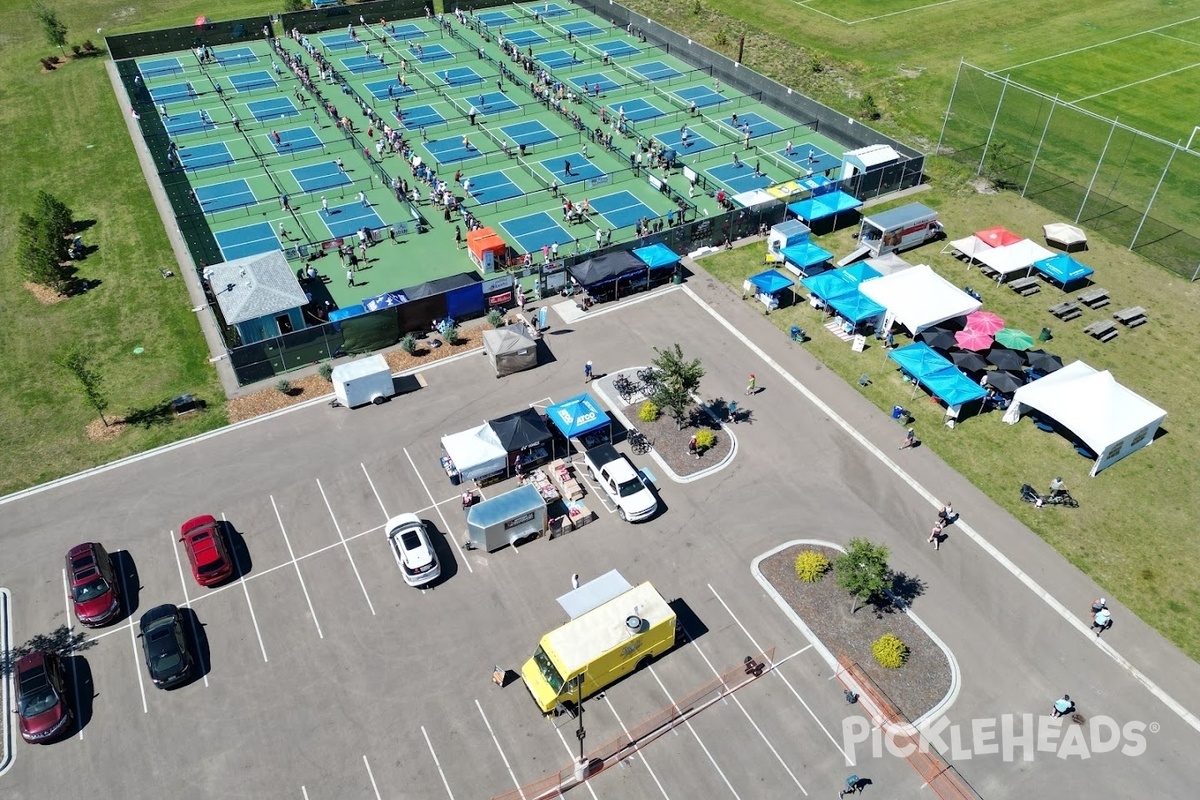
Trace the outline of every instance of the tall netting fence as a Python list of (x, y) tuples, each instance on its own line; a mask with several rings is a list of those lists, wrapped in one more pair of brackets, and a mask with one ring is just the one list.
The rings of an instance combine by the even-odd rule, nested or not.
[(1006, 190), (1017, 192), (1053, 212), (1059, 221), (1074, 222), (1193, 281), (1200, 275), (1200, 205), (1194, 201), (1200, 191), (1200, 153), (1085, 110), (991, 72), (962, 63), (951, 95), (938, 152), (962, 163)]

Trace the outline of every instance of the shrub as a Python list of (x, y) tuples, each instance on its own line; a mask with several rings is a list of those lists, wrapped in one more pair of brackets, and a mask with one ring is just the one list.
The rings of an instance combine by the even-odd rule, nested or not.
[(89, 39), (83, 43), (83, 49), (88, 52), (92, 52), (96, 50), (94, 43)]
[(410, 355), (416, 352), (417, 346), (417, 340), (412, 334), (408, 334), (400, 339), (399, 344), (402, 350)]
[(882, 113), (878, 106), (877, 102), (872, 93), (866, 93), (862, 98), (860, 103), (861, 113), (865, 119), (875, 121), (881, 119)]
[(71, 48), (74, 56), (79, 56), (82, 51), (82, 47), (79, 45), (72, 45)]
[(714, 34), (714, 44), (718, 47), (726, 47), (729, 43), (729, 35), (724, 27), (722, 27)]
[(324, 379), (328, 381), (332, 381), (333, 365), (328, 361), (323, 361), (318, 368), (318, 374)]
[(451, 319), (447, 318), (437, 322), (436, 329), (446, 343), (452, 345), (459, 343), (460, 339), (458, 325)]
[(716, 435), (710, 430), (706, 429), (702, 429), (697, 432), (695, 436), (698, 450), (704, 451), (712, 447), (716, 441)]
[(692, 15), (698, 15), (702, 13), (703, 7), (701, 0), (694, 0), (692, 7)]
[(830, 568), (830, 562), (824, 555), (813, 550), (805, 550), (796, 557), (794, 565), (796, 575), (802, 582), (813, 583), (819, 581)]
[(495, 329), (501, 327), (505, 324), (505, 316), (497, 309), (493, 309), (488, 312), (486, 319)]
[(282, 394), (289, 395), (293, 392), (293, 387), (289, 379), (280, 379), (275, 385), (275, 389)]
[(895, 634), (887, 633), (872, 643), (872, 652), (877, 662), (883, 667), (891, 669), (899, 668), (905, 664), (909, 655), (909, 649)]
[(647, 400), (640, 407), (638, 413), (638, 417), (640, 421), (648, 423), (656, 421), (661, 414), (661, 410), (654, 402)]

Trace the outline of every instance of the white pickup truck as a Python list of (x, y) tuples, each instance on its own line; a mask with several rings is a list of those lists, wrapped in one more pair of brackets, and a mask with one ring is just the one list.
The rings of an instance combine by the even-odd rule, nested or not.
[(598, 485), (616, 507), (622, 519), (631, 522), (641, 521), (650, 518), (657, 511), (658, 501), (629, 459), (610, 445), (602, 444), (586, 450), (584, 455), (589, 477)]

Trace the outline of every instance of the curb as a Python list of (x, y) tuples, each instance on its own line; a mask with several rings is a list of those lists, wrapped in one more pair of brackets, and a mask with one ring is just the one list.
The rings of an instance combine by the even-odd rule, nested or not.
[[(12, 684), (13, 677), (10, 672), (0, 671), (0, 706), (3, 712), (0, 718), (0, 776), (6, 773), (12, 765), (15, 756), (12, 701), (14, 694)], [(11, 593), (5, 588), (0, 588), (0, 658), (8, 658), (12, 648), (11, 641)]]

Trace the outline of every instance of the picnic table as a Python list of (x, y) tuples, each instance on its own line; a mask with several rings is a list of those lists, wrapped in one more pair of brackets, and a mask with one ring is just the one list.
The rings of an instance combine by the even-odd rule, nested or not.
[(1084, 332), (1105, 343), (1117, 337), (1119, 332), (1114, 323), (1108, 320), (1099, 320), (1085, 327)]
[(1139, 306), (1133, 306), (1113, 313), (1113, 318), (1130, 328), (1136, 327), (1147, 322), (1147, 313), (1145, 309)]
[(1102, 288), (1095, 288), (1082, 293), (1078, 297), (1079, 301), (1091, 308), (1096, 309), (1109, 304), (1110, 300), (1107, 290)]
[(1009, 287), (1022, 296), (1028, 296), (1040, 291), (1040, 285), (1038, 279), (1034, 277), (1026, 277), (1008, 282)]
[(1068, 300), (1052, 306), (1048, 309), (1051, 314), (1065, 321), (1074, 319), (1082, 315), (1082, 311), (1077, 302)]

